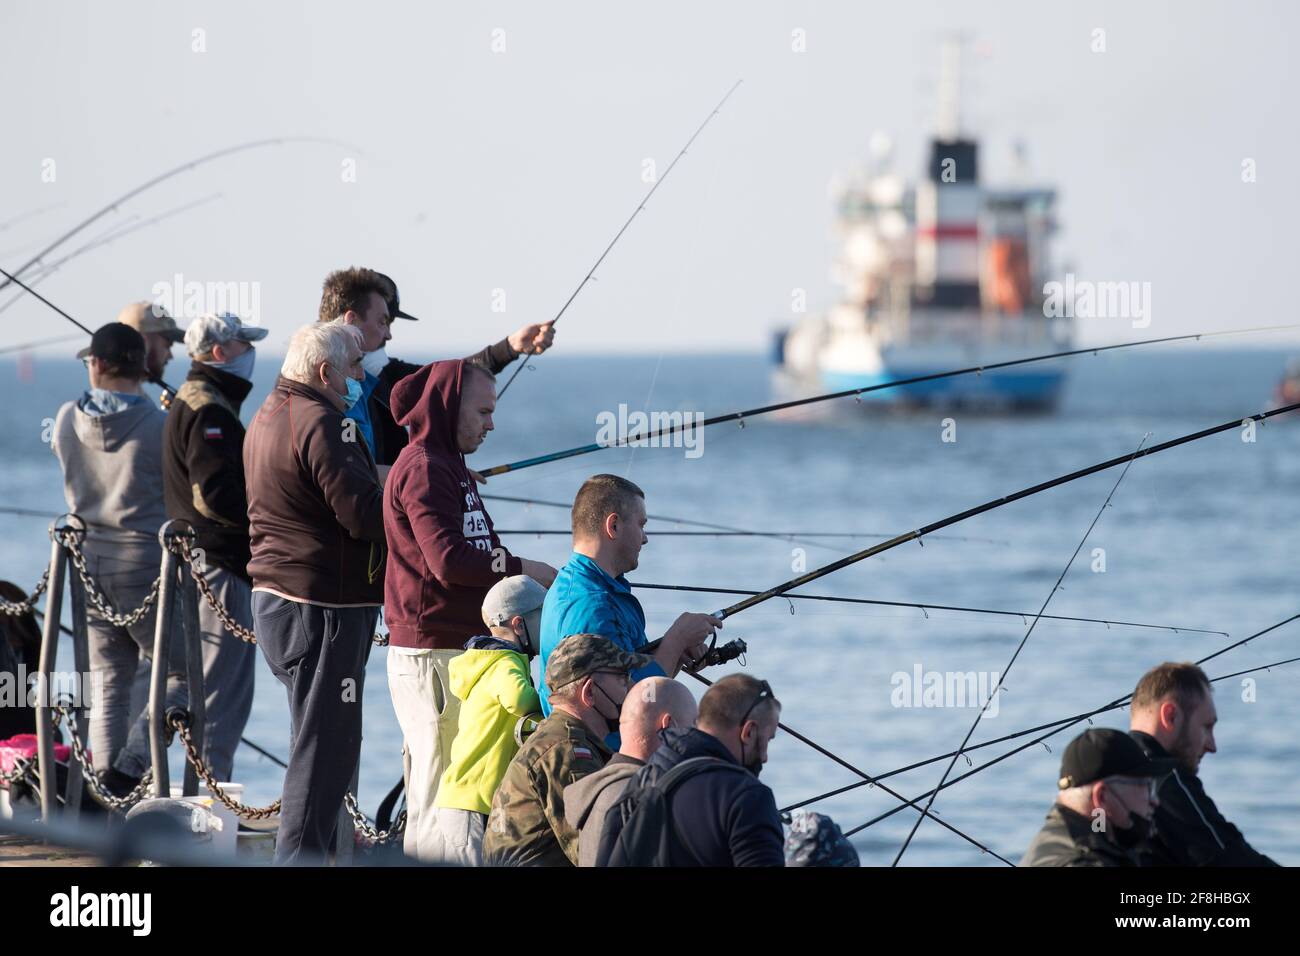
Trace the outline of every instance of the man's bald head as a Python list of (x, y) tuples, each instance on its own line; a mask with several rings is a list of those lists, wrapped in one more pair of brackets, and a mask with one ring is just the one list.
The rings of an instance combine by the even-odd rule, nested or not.
[(668, 728), (686, 729), (694, 726), (698, 711), (696, 703), (690, 691), (679, 682), (666, 677), (649, 677), (640, 681), (629, 691), (621, 709), (620, 720), (621, 753), (645, 761), (660, 745), (659, 731)]

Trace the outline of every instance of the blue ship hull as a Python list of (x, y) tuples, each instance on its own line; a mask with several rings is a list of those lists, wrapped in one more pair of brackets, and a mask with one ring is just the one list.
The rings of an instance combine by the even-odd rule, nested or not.
[[(883, 404), (1002, 406), (1023, 410), (1049, 410), (1058, 405), (1067, 378), (1064, 369), (1005, 369), (938, 379), (893, 389), (883, 389), (861, 395), (862, 401)], [(953, 367), (893, 366), (876, 373), (821, 372), (822, 383), (828, 391), (838, 391), (868, 387), (894, 381), (950, 371)]]

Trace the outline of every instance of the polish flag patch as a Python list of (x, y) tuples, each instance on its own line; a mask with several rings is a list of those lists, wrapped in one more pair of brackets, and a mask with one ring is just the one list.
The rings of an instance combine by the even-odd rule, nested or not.
[(209, 426), (204, 428), (204, 438), (208, 440), (221, 440), (223, 437), (222, 429), (218, 426)]

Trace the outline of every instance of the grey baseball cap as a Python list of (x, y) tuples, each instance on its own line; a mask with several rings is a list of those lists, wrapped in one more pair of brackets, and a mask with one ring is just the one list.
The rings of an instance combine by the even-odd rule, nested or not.
[(482, 615), (488, 626), (505, 626), (514, 616), (524, 616), (541, 608), (546, 594), (546, 588), (529, 576), (521, 574), (503, 578), (488, 591), (482, 606)]
[(184, 340), (187, 352), (192, 357), (208, 353), (215, 345), (224, 344), (234, 340), (242, 341), (250, 344), (267, 337), (268, 329), (244, 325), (238, 317), (229, 313), (222, 314), (205, 314), (193, 320), (185, 331)]

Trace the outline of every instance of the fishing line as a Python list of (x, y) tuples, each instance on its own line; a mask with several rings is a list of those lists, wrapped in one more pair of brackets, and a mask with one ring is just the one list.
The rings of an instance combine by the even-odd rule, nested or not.
[[(0, 267), (0, 274), (6, 277), (9, 281), (18, 285), (34, 297), (51, 308), (60, 315), (85, 332), (93, 336), (93, 331), (88, 328), (63, 310), (8, 272)], [(147, 380), (159, 386), (174, 397), (176, 390), (159, 377), (150, 375)]]
[[(924, 611), (936, 610), (1017, 617), (1028, 623), (1034, 612), (1002, 610), (928, 603), (922, 603), (836, 596), (787, 593), (781, 596), (786, 599), (830, 602), (863, 605), (874, 605), (905, 608), (915, 608)], [(1229, 636), (1225, 631), (1107, 619), (1047, 614), (1039, 614), (1042, 619), (1105, 625), (1164, 630), (1180, 633), (1193, 633)], [(754, 595), (762, 592), (741, 589), (628, 582), (632, 588), (721, 594)]]
[(634, 442), (651, 441), (686, 430), (735, 421), (742, 429), (747, 419), (801, 406), (825, 402), (847, 397), (857, 398), (871, 392), (969, 374), (980, 374), (987, 371), (1079, 355), (1164, 343), (1230, 335), (1237, 335), (1300, 328), (1300, 323), (1235, 330), (1224, 330), (1158, 338), (1087, 348), (1083, 348), (894, 380), (874, 385), (813, 396), (715, 416), (697, 424), (692, 421), (620, 438), (608, 443), (593, 443), (493, 467), (481, 472), (486, 478), (610, 448), (630, 446)]
[(1126, 464), (1134, 459), (1151, 455), (1255, 422), (1261, 422), (1271, 417), (1300, 409), (1300, 403), (1294, 403), (1175, 438), (1131, 454), (1119, 456), (1040, 483), (939, 520), (920, 528), (840, 559), (717, 612), (715, 616), (725, 618), (841, 569), (914, 540), (923, 545), (923, 536), (1019, 500), (1117, 466)]
[[(1016, 866), (1012, 862), (977, 840), (925, 809), (917, 806), (915, 801), (909, 801), (899, 793), (895, 791), (802, 734), (778, 721), (778, 727), (816, 751), (863, 778), (864, 783), (872, 785), (901, 801), (898, 810), (910, 805), (920, 813), (931, 817), (934, 821), (978, 848), (1010, 866)], [(707, 686), (712, 686), (713, 682), (699, 674), (688, 672), (693, 678)]]
[[(1101, 714), (1126, 706), (1133, 695), (1129, 694), (1114, 700), (1102, 707), (1021, 730), (967, 747), (965, 751), (967, 755), (976, 750), (1013, 740), (1048, 729), (1055, 728), (1054, 733)], [(1298, 613), (1237, 641), (1195, 662), (1198, 666), (1300, 618)], [(959, 752), (953, 751), (903, 766), (879, 775), (876, 779), (886, 779), (951, 757)], [(787, 812), (860, 787), (862, 783), (853, 783), (841, 788), (821, 794), (784, 808), (781, 812)], [(1051, 736), (1050, 734), (1027, 745), (1031, 746)], [(1017, 748), (1004, 756), (1009, 756), (1026, 748)], [(1227, 678), (1212, 678), (1212, 682)]]
[[(734, 526), (698, 520), (662, 515), (647, 514), (648, 520), (712, 529), (740, 536), (766, 537), (790, 543), (801, 543), (836, 551), (832, 546), (805, 539), (824, 537), (888, 537), (870, 532), (837, 532), (833, 533), (815, 532), (774, 532), (752, 531)], [(556, 508), (572, 511), (572, 503), (497, 494), (481, 494), (482, 499), (502, 501)], [(964, 536), (940, 535), (933, 539), (1006, 545), (1011, 542), (997, 539)], [(654, 535), (665, 535), (668, 531), (654, 531)], [(513, 533), (537, 533), (529, 531)]]
[[(972, 769), (947, 782), (944, 787), (949, 787), (1017, 753), (1041, 743), (1068, 727), (1062, 727), (1057, 730), (1035, 739)], [(1271, 668), (1293, 663), (1300, 662), (1300, 657), (1292, 657), (1210, 679), (1211, 683), (1238, 677), (1248, 674), (1271, 670)], [(892, 815), (894, 810), (883, 814), (852, 830), (844, 832), (846, 836), (856, 833)], [(1124, 706), (1123, 703), (1093, 713), (1098, 713)], [(915, 799), (923, 799), (924, 794)]]
[[(662, 176), (659, 176), (631, 214), (557, 313), (549, 322), (554, 326), (587, 283), (591, 281), (595, 272), (638, 214), (642, 211), (652, 196), (696, 139), (743, 81), (737, 80), (697, 129), (665, 170)], [(498, 402), (522, 370), (529, 365), (529, 358), (526, 352), (521, 362), (497, 394)]]
[[(997, 696), (1006, 677), (1010, 672), (1050, 602), (1062, 585), (1063, 581), (1128, 472), (1142, 447), (1150, 436), (1149, 431), (1141, 439), (1137, 448), (1117, 477), (1113, 485), (1054, 584), (999, 677), (998, 685), (984, 702), (941, 778), (939, 784), (930, 795), (926, 807), (928, 811), (945, 783), (959, 756), (969, 742), (990, 704)], [(919, 828), (922, 817), (918, 817), (890, 866), (897, 867)]]

